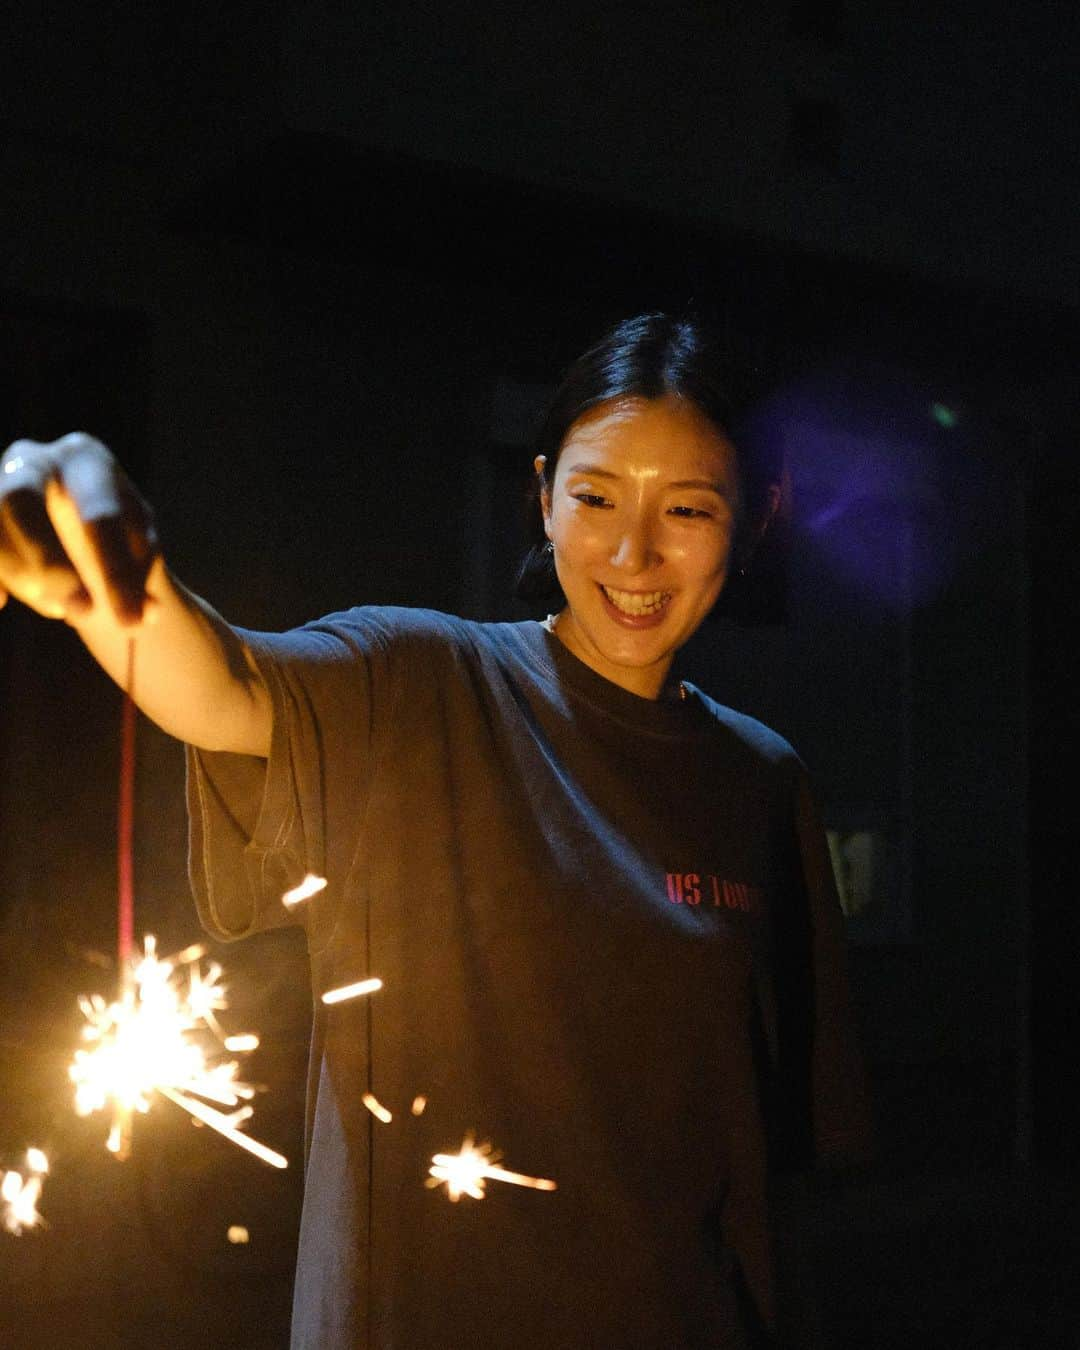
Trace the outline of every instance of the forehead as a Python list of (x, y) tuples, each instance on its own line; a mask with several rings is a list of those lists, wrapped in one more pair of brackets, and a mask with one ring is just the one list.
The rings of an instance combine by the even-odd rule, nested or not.
[(734, 448), (724, 434), (691, 401), (672, 395), (656, 399), (629, 398), (608, 401), (590, 410), (572, 425), (563, 442), (556, 473), (564, 476), (585, 465), (613, 472), (625, 471), (672, 479), (699, 476), (724, 481), (735, 477), (737, 467)]

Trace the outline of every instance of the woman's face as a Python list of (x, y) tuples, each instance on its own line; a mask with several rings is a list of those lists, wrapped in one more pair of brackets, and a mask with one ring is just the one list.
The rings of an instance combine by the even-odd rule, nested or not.
[(717, 600), (727, 573), (738, 503), (737, 459), (732, 445), (692, 402), (670, 395), (654, 400), (634, 398), (603, 403), (574, 423), (563, 443), (552, 484), (541, 498), (546, 534), (552, 543), (557, 574), (568, 604), (557, 620), (555, 632), (571, 651), (600, 674), (632, 692), (648, 698), (658, 697), (676, 651), (689, 639)]

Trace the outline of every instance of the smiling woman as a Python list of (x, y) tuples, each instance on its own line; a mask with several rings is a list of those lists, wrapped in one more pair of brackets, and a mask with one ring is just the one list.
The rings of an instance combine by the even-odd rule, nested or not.
[(572, 652), (600, 674), (641, 697), (659, 697), (676, 651), (686, 642), (715, 604), (727, 575), (739, 494), (735, 452), (724, 434), (691, 401), (672, 393), (657, 399), (624, 398), (600, 404), (571, 425), (552, 473), (543, 455), (536, 458), (545, 534), (551, 543), (557, 576), (567, 604), (553, 619), (553, 629)]
[[(105, 667), (120, 675), (130, 638), (137, 642), (140, 706), (188, 744), (191, 882), (204, 925), (229, 939), (288, 922), (306, 927), (315, 995), (363, 986), (371, 997), (314, 1001), (304, 1207), (294, 1296), (294, 1350), (348, 1350), (394, 1344), (421, 1350), (655, 1350), (655, 1346), (739, 1350), (765, 1343), (785, 1304), (773, 1280), (771, 1178), (860, 1157), (867, 1137), (861, 1070), (849, 1022), (841, 920), (824, 838), (798, 757), (781, 737), (687, 685), (665, 698), (671, 659), (716, 603), (732, 563), (768, 513), (738, 456), (716, 354), (692, 324), (652, 314), (623, 324), (575, 364), (556, 397), (537, 450), (538, 542), (525, 578), (554, 596), (552, 623), (479, 623), (425, 610), (365, 605), (280, 634), (236, 629), (174, 581), (157, 550), (152, 514), (102, 443), (77, 434), (50, 445), (18, 442), (0, 464), (0, 589), (70, 623)], [(445, 1159), (483, 1161), (483, 1180), (452, 1205), (437, 1183)], [(294, 888), (313, 875), (324, 883), (298, 902)]]
[[(562, 616), (560, 634), (589, 665), (601, 657), (598, 625), (587, 643), (568, 620), (587, 620), (590, 606), (569, 605), (568, 584), (584, 603), (574, 545), (582, 535), (574, 530), (564, 545), (555, 535), (566, 514), (556, 510), (566, 489), (582, 507), (612, 513), (602, 543), (599, 525), (593, 535), (607, 560), (593, 556), (586, 574), (610, 604), (599, 608), (615, 624), (617, 614), (659, 613), (658, 637), (649, 651), (622, 646), (624, 656), (603, 669), (607, 677), (652, 699), (662, 694), (670, 659), (713, 607), (732, 566), (742, 568), (770, 523), (779, 499), (775, 470), (763, 472), (737, 448), (735, 399), (726, 379), (730, 366), (710, 332), (692, 319), (652, 313), (621, 322), (573, 364), (553, 398), (538, 439), (536, 539), (519, 572), (517, 594)], [(664, 523), (682, 522), (685, 528), (658, 529)]]

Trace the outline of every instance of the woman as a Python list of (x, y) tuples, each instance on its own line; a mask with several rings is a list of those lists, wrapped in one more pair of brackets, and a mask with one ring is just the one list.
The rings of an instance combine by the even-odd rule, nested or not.
[[(553, 403), (535, 463), (544, 536), (525, 569), (524, 589), (554, 591), (554, 611), (544, 623), (478, 624), (431, 612), (370, 606), (278, 635), (235, 630), (171, 578), (158, 555), (148, 512), (104, 448), (84, 437), (10, 447), (0, 477), (0, 584), (43, 613), (68, 620), (108, 672), (123, 681), (129, 637), (136, 638), (138, 703), (161, 727), (188, 742), (192, 881), (203, 923), (225, 939), (298, 918), (307, 928), (315, 993), (374, 975), (384, 986), (369, 998), (316, 1008), (308, 1102), (308, 1157), (292, 1338), (298, 1348), (738, 1347), (775, 1318), (767, 1197), (769, 1174), (858, 1156), (865, 1138), (861, 1080), (848, 1029), (839, 917), (821, 834), (797, 757), (779, 736), (669, 677), (674, 656), (716, 603), (737, 550), (762, 527), (735, 444), (714, 354), (695, 325), (652, 314), (620, 325), (572, 368)], [(555, 1183), (545, 1190), (489, 1182), (486, 1200), (455, 1204), (425, 1181), (434, 1154), (457, 1152), (471, 1138), (503, 1152), (506, 1168)], [(308, 872), (327, 879), (324, 891), (288, 911), (280, 897)]]

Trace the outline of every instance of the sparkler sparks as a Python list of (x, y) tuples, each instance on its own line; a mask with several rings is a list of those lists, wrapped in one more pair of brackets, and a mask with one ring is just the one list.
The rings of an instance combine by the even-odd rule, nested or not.
[(379, 1120), (383, 1123), (390, 1123), (393, 1119), (393, 1113), (380, 1103), (376, 1097), (370, 1092), (365, 1092), (362, 1096), (362, 1101), (366, 1108)]
[(252, 1114), (250, 1108), (242, 1108), (229, 1117), (200, 1101), (166, 1085), (158, 1085), (157, 1090), (201, 1122), (269, 1165), (282, 1169), (288, 1167), (287, 1158), (241, 1132), (239, 1128)]
[(259, 1037), (253, 1034), (239, 1034), (241, 1035), (226, 1036), (223, 1043), (225, 1050), (235, 1053), (247, 1053), (259, 1047)]
[[(220, 966), (213, 962), (204, 973), (199, 963), (204, 953), (200, 946), (187, 949), (171, 962), (157, 957), (155, 938), (146, 936), (143, 956), (134, 967), (129, 989), (111, 1004), (98, 994), (78, 999), (86, 1021), (82, 1034), (89, 1048), (77, 1049), (68, 1073), (75, 1086), (76, 1113), (84, 1116), (111, 1105), (115, 1119), (106, 1146), (120, 1157), (126, 1156), (131, 1114), (148, 1112), (155, 1094), (167, 1097), (197, 1119), (272, 1166), (286, 1167), (287, 1159), (239, 1132), (253, 1108), (240, 1104), (254, 1096), (255, 1088), (238, 1079), (238, 1061), (221, 1057), (221, 1049), (242, 1050), (257, 1046), (257, 1037), (226, 1037), (215, 1014), (228, 1008)], [(230, 1116), (205, 1104), (236, 1108)]]
[(533, 1177), (510, 1171), (497, 1165), (501, 1154), (493, 1150), (490, 1143), (475, 1144), (472, 1135), (467, 1135), (458, 1154), (439, 1153), (433, 1156), (426, 1185), (430, 1187), (445, 1185), (448, 1197), (456, 1203), (464, 1193), (478, 1200), (484, 1198), (487, 1179), (552, 1192), (558, 1188), (554, 1181)]
[(376, 991), (382, 988), (382, 980), (378, 978), (370, 978), (325, 992), (321, 997), (323, 1002), (329, 1005), (344, 1001)]
[(37, 1209), (43, 1186), (43, 1179), (49, 1169), (47, 1157), (39, 1148), (29, 1148), (26, 1155), (26, 1175), (21, 1171), (12, 1169), (5, 1172), (0, 1180), (0, 1201), (3, 1207), (0, 1213), (0, 1220), (5, 1230), (17, 1236), (25, 1230), (42, 1225), (44, 1221)]
[(327, 879), (308, 872), (298, 885), (286, 891), (282, 896), (282, 902), (285, 906), (290, 908), (308, 899), (322, 890), (327, 886)]

